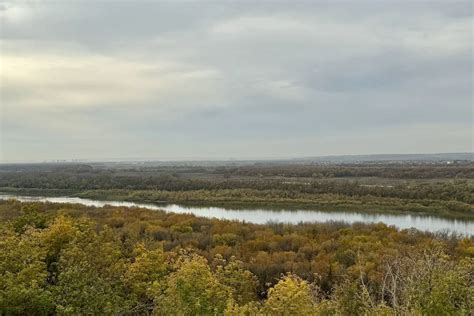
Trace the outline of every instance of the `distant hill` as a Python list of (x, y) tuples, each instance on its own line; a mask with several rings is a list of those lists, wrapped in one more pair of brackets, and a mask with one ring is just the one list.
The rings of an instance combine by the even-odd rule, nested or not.
[(28, 166), (35, 168), (49, 169), (58, 167), (79, 170), (90, 168), (90, 166), (101, 167), (105, 167), (126, 168), (140, 166), (146, 167), (159, 166), (223, 166), (237, 166), (253, 164), (309, 164), (313, 163), (322, 164), (341, 164), (374, 163), (416, 163), (431, 162), (435, 163), (452, 162), (461, 162), (470, 163), (474, 162), (474, 153), (436, 153), (432, 154), (385, 154), (363, 155), (337, 155), (308, 157), (264, 159), (242, 159), (234, 158), (214, 160), (198, 159), (163, 160), (146, 158), (112, 159), (108, 159), (100, 161), (96, 160), (58, 160), (52, 161), (24, 163), (0, 163), (0, 171), (6, 168), (15, 168), (20, 166), (23, 169)]
[(293, 159), (297, 161), (308, 162), (318, 162), (341, 163), (373, 162), (386, 162), (390, 161), (394, 162), (421, 161), (431, 161), (435, 162), (448, 161), (474, 161), (474, 153), (437, 153), (433, 154), (386, 154), (364, 155), (352, 155), (330, 156), (323, 156), (299, 158)]

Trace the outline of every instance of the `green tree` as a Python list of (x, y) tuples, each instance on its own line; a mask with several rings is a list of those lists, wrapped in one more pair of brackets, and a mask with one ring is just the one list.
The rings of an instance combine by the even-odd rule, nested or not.
[(48, 282), (51, 284), (56, 284), (58, 275), (58, 269), (59, 261), (62, 250), (66, 248), (73, 241), (80, 237), (81, 233), (80, 229), (78, 227), (79, 223), (71, 218), (60, 215), (55, 218), (49, 226), (41, 232), (41, 243), (46, 251), (46, 256), (45, 260), (48, 272)]
[(248, 303), (257, 299), (257, 293), (258, 281), (257, 277), (247, 270), (243, 269), (243, 263), (234, 257), (232, 257), (228, 263), (224, 261), (222, 265), (218, 265), (216, 271), (216, 276), (220, 283), (227, 286), (231, 290), (233, 298), (237, 304), (243, 305)]
[(47, 227), (47, 216), (39, 211), (37, 204), (26, 204), (21, 207), (21, 215), (13, 220), (13, 226), (16, 232), (23, 233), (28, 227), (39, 228), (41, 229)]
[(337, 312), (343, 315), (364, 315), (370, 312), (370, 305), (364, 292), (359, 285), (359, 281), (353, 282), (347, 280), (338, 286), (333, 296), (333, 301), (336, 308)]
[(470, 315), (474, 309), (474, 260), (467, 259), (455, 265), (445, 260), (448, 258), (442, 256), (436, 258), (420, 260), (411, 268), (416, 272), (406, 279), (406, 288), (405, 293), (407, 310), (418, 311), (425, 315)]
[(261, 309), (261, 303), (257, 301), (253, 301), (243, 305), (242, 305), (237, 304), (233, 298), (229, 299), (225, 310), (224, 313), (225, 316), (249, 316), (260, 315), (262, 314)]
[(122, 313), (130, 309), (131, 302), (126, 298), (121, 278), (124, 272), (124, 262), (121, 256), (119, 245), (109, 230), (105, 229), (99, 235), (91, 230), (86, 233), (68, 247), (62, 251), (59, 264), (59, 270), (58, 283), (55, 287), (55, 295), (58, 312), (65, 314), (103, 314), (108, 315)]
[(52, 296), (46, 281), (47, 277), (46, 265), (44, 261), (46, 253), (44, 249), (40, 246), (39, 234), (36, 230), (31, 228), (27, 230), (21, 235), (17, 235), (14, 231), (7, 228), (1, 228), (0, 234), (0, 315), (5, 315), (18, 314), (16, 315), (41, 314), (46, 315), (54, 311), (54, 305), (52, 300)]
[(274, 287), (269, 289), (268, 296), (263, 308), (263, 313), (269, 315), (315, 315), (315, 306), (311, 289), (309, 283), (294, 275), (287, 275), (280, 280)]
[(166, 315), (221, 315), (224, 311), (231, 293), (228, 287), (219, 283), (218, 279), (212, 273), (206, 259), (197, 255), (187, 255), (181, 257), (177, 264), (177, 270), (168, 276), (167, 281), (167, 286), (164, 294), (155, 301), (156, 306), (155, 313)]
[(138, 305), (133, 308), (134, 311), (151, 311), (154, 297), (161, 294), (161, 290), (163, 289), (166, 275), (169, 273), (170, 268), (167, 262), (167, 258), (162, 249), (149, 250), (142, 244), (137, 244), (134, 249), (134, 260), (126, 266), (126, 270), (122, 279), (125, 286), (128, 296), (132, 296), (137, 301)]

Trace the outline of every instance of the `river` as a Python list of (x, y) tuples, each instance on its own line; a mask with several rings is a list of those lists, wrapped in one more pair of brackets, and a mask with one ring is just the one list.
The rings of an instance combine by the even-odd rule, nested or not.
[(0, 194), (0, 200), (10, 199), (14, 199), (24, 202), (76, 203), (88, 206), (102, 207), (106, 205), (125, 207), (138, 207), (169, 212), (180, 213), (187, 213), (209, 218), (213, 218), (244, 221), (259, 224), (271, 222), (297, 223), (302, 222), (318, 222), (339, 221), (349, 223), (354, 223), (358, 222), (367, 223), (377, 223), (381, 222), (388, 225), (392, 225), (402, 229), (414, 228), (425, 231), (438, 232), (454, 232), (467, 235), (474, 235), (474, 221), (470, 220), (450, 219), (430, 215), (402, 214), (383, 214), (342, 211), (294, 210), (243, 209), (236, 209), (220, 207), (186, 206), (174, 204), (158, 205), (119, 201), (103, 201), (79, 198), (75, 197), (53, 197), (25, 196), (5, 194)]

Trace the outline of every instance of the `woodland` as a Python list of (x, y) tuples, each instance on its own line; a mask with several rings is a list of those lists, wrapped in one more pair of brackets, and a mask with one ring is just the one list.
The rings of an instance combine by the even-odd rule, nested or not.
[(293, 225), (278, 223), (262, 225), (220, 220), (134, 208), (105, 207), (99, 208), (71, 204), (21, 203), (15, 200), (0, 201), (0, 315), (98, 314), (103, 315), (405, 315), (472, 315), (474, 298), (474, 238), (452, 234), (436, 234), (410, 230), (400, 230), (380, 224), (317, 223)]
[[(474, 237), (452, 233), (432, 233), (377, 224), (333, 222), (289, 224), (272, 222), (262, 225), (243, 222), (213, 219), (146, 209), (106, 206), (99, 208), (76, 204), (24, 203), (12, 199), (0, 201), (0, 315), (474, 315)], [(312, 164), (264, 163), (188, 165), (144, 164), (72, 164), (0, 165), (0, 192), (16, 195), (72, 196), (108, 200), (122, 200), (139, 202), (220, 205), (237, 207), (298, 208), (388, 213), (420, 213), (465, 220), (474, 219), (474, 164), (462, 161), (451, 164), (418, 162), (414, 163)]]

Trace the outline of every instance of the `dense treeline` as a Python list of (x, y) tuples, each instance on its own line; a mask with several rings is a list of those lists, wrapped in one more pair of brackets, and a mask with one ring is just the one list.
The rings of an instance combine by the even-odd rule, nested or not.
[(453, 179), (455, 178), (474, 179), (474, 164), (471, 162), (464, 162), (456, 164), (436, 163), (376, 163), (342, 164), (317, 165), (309, 164), (259, 164), (251, 166), (227, 167), (217, 168), (216, 172), (235, 175), (256, 176), (272, 176), (318, 178), (340, 178), (363, 177), (396, 178), (394, 179), (422, 179), (445, 178)]
[(439, 176), (441, 171), (451, 175), (447, 170), (453, 170), (468, 175), (473, 169), (471, 164), (466, 163), (458, 166), (414, 164), (344, 166), (280, 165), (263, 165), (232, 167), (153, 167), (119, 168), (94, 167), (87, 165), (68, 165), (8, 166), (0, 168), (0, 191), (6, 191), (16, 189), (25, 192), (44, 194), (64, 194), (103, 199), (122, 199), (147, 202), (200, 203), (256, 203), (260, 205), (290, 204), (296, 207), (344, 208), (365, 211), (420, 212), (455, 217), (474, 217), (474, 182), (469, 179), (440, 179), (416, 180), (376, 178), (354, 178), (348, 177), (340, 179), (333, 175), (329, 178), (314, 176), (306, 178), (307, 172), (318, 170), (332, 174), (334, 170), (359, 176), (364, 172), (374, 172), (379, 175), (391, 172), (401, 178), (408, 172), (428, 174), (432, 177)]
[(380, 198), (372, 196), (367, 196), (356, 198), (348, 196), (332, 194), (306, 194), (297, 192), (281, 190), (263, 190), (236, 189), (232, 190), (206, 190), (184, 191), (134, 190), (101, 190), (87, 191), (77, 194), (78, 197), (102, 200), (116, 200), (152, 203), (175, 203), (191, 205), (219, 205), (224, 207), (241, 208), (297, 209), (302, 208), (328, 210), (340, 210), (381, 213), (387, 212), (398, 213), (403, 212), (429, 214), (445, 217), (464, 219), (472, 219), (474, 214), (472, 205), (455, 201), (423, 200), (403, 200), (395, 198)]
[(418, 199), (453, 200), (474, 204), (474, 185), (465, 180), (387, 185), (369, 185), (360, 183), (356, 181), (326, 181), (292, 182), (277, 180), (221, 180), (183, 179), (172, 175), (148, 176), (115, 176), (108, 174), (98, 173), (83, 175), (72, 174), (57, 172), (59, 173), (40, 173), (0, 174), (0, 187), (51, 189), (60, 189), (78, 191), (83, 190), (112, 189), (147, 190), (180, 191), (245, 189), (260, 190), (279, 190), (288, 192), (308, 194), (338, 194), (350, 196), (365, 196), (370, 195), (380, 197), (389, 197), (405, 199)]
[(0, 314), (146, 314), (169, 315), (411, 315), (472, 315), (474, 292), (474, 239), (449, 235), (424, 233), (412, 230), (399, 231), (381, 224), (373, 225), (358, 224), (350, 226), (342, 223), (289, 225), (285, 224), (256, 225), (245, 223), (199, 218), (194, 216), (135, 209), (107, 207), (96, 208), (64, 204), (22, 203), (15, 201), (0, 201)]
[(5, 164), (0, 166), (0, 172), (59, 172), (82, 173), (102, 171), (117, 173), (133, 173), (137, 174), (152, 173), (203, 174), (209, 174), (231, 176), (270, 177), (275, 176), (279, 177), (306, 178), (353, 178), (370, 177), (400, 179), (457, 179), (474, 179), (474, 161), (459, 161), (454, 163), (438, 162), (399, 162), (395, 163), (383, 162), (362, 162), (355, 164), (347, 163), (341, 164), (333, 163), (327, 164), (305, 163), (279, 163), (265, 162), (234, 165), (227, 163), (218, 163), (214, 165), (196, 164), (187, 165), (173, 164), (168, 165), (138, 164), (108, 164), (104, 163), (84, 164), (65, 163), (33, 164)]

